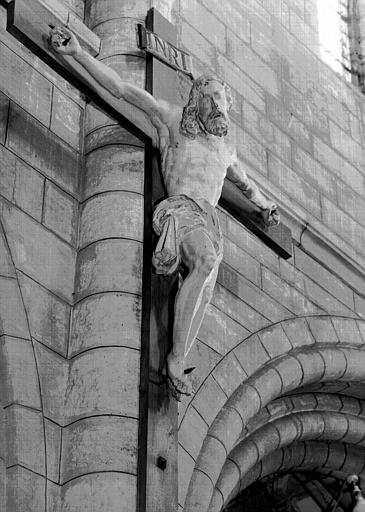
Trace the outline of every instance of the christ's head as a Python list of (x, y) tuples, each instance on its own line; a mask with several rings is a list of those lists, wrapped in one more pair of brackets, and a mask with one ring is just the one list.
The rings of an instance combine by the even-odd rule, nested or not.
[(221, 81), (213, 77), (203, 76), (194, 81), (190, 94), (188, 102), (184, 109), (180, 127), (180, 132), (191, 138), (195, 138), (199, 134), (211, 134), (217, 136), (225, 136), (228, 130), (229, 124), (228, 112), (232, 104), (232, 99), (229, 87)]

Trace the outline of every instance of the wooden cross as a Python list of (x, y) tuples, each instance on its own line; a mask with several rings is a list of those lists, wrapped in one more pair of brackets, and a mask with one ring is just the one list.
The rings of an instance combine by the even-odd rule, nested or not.
[[(174, 278), (160, 277), (150, 272), (153, 238), (151, 223), (153, 204), (164, 195), (159, 170), (159, 157), (153, 146), (157, 145), (158, 135), (145, 114), (139, 109), (121, 99), (116, 99), (95, 81), (84, 68), (71, 57), (58, 55), (49, 49), (47, 39), (51, 27), (59, 25), (66, 26), (76, 34), (83, 47), (94, 56), (98, 55), (100, 48), (100, 39), (65, 7), (56, 0), (0, 0), (0, 4), (8, 9), (8, 31), (21, 41), (46, 63), (83, 92), (106, 112), (114, 117), (127, 129), (146, 143), (146, 161), (150, 167), (150, 172), (146, 172), (145, 225), (145, 256), (143, 282), (143, 303), (142, 348), (138, 477), (139, 481), (139, 495), (138, 511), (143, 512), (177, 510), (177, 491), (178, 487), (177, 464), (177, 403), (169, 399), (159, 373), (169, 348), (169, 340), (172, 323), (173, 296), (176, 283)], [(191, 83), (191, 69), (188, 55), (176, 48), (176, 29), (153, 8), (147, 16), (146, 25), (150, 32), (140, 28), (140, 46), (147, 50), (147, 89), (156, 97), (178, 104), (177, 95), (182, 83), (188, 93)], [(283, 258), (291, 257), (291, 233), (283, 224), (268, 228), (258, 221), (255, 215), (258, 209), (226, 178), (220, 204)], [(183, 71), (178, 76), (176, 69)]]

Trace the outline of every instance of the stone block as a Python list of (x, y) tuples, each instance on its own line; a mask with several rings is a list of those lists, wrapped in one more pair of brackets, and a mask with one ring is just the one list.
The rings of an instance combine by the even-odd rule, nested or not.
[(79, 255), (80, 261), (79, 269), (76, 278), (76, 282), (77, 300), (95, 293), (106, 292), (127, 292), (137, 294), (141, 294), (142, 250), (142, 245), (138, 242), (127, 240), (117, 240), (113, 240), (101, 241), (91, 245), (84, 249)]
[(329, 343), (336, 344), (339, 340), (330, 318), (328, 317), (312, 317), (307, 319), (311, 331), (317, 343)]
[[(239, 469), (241, 475), (245, 475), (248, 471), (254, 467), (256, 463), (260, 460), (259, 452), (259, 448), (253, 440), (249, 439), (241, 445), (240, 445), (230, 453), (228, 461), (233, 461)], [(224, 468), (222, 473), (226, 472)]]
[[(269, 423), (259, 430), (261, 431), (254, 432), (250, 437), (249, 443), (253, 442), (256, 446), (259, 460), (263, 459), (266, 456), (273, 452), (280, 447), (280, 436), (278, 431), (274, 425)], [(243, 446), (247, 445), (243, 441)], [(252, 463), (252, 468), (254, 465)]]
[(58, 88), (54, 87), (53, 92), (52, 111), (50, 128), (53, 132), (78, 151), (80, 150), (80, 144), (82, 124), (82, 110), (79, 105), (61, 92)]
[(364, 214), (365, 210), (365, 202), (363, 198), (351, 188), (338, 180), (337, 185), (338, 194), (337, 192), (337, 200), (340, 208), (350, 215), (358, 222), (363, 226), (365, 226)]
[(293, 390), (300, 386), (303, 378), (303, 374), (301, 366), (299, 362), (294, 357), (286, 356), (280, 360), (275, 363), (275, 369), (280, 375), (283, 385), (283, 389), (286, 393)]
[(231, 352), (224, 357), (214, 370), (212, 374), (214, 378), (227, 396), (229, 398), (239, 385), (246, 379), (247, 375), (240, 364), (238, 360), (235, 356), (233, 352)]
[(305, 292), (312, 302), (316, 303), (322, 310), (332, 314), (338, 314), (348, 316), (354, 316), (353, 309), (349, 309), (341, 302), (336, 299), (330, 294), (325, 291), (322, 287), (318, 286), (315, 282), (308, 278), (305, 278)]
[[(334, 380), (338, 380), (344, 377), (345, 372), (349, 371), (350, 374), (353, 368), (349, 368), (349, 362), (347, 359), (347, 354), (345, 355), (342, 351), (330, 348), (321, 348), (319, 352), (324, 361), (325, 370), (323, 378), (326, 381)], [(360, 359), (356, 359), (356, 363), (358, 363)]]
[(283, 108), (281, 104), (271, 95), (267, 95), (266, 99), (267, 107), (267, 114), (270, 120), (276, 124), (280, 129), (289, 135), (303, 148), (308, 152), (312, 154), (312, 135), (306, 126), (296, 117), (287, 110)]
[(133, 474), (137, 474), (138, 422), (134, 419), (119, 417), (101, 416), (99, 417), (87, 418), (76, 422), (63, 429), (62, 442), (61, 477), (61, 484), (84, 474), (111, 471)]
[(227, 214), (226, 227), (226, 236), (233, 242), (240, 247), (246, 252), (255, 258), (257, 261), (265, 266), (274, 270), (278, 270), (279, 266), (279, 257), (239, 222)]
[(90, 153), (86, 159), (86, 166), (84, 190), (84, 198), (87, 198), (94, 194), (115, 190), (125, 190), (143, 194), (144, 178), (144, 153), (143, 149), (133, 146), (121, 146), (106, 146)]
[(297, 144), (293, 144), (293, 165), (302, 175), (312, 183), (314, 187), (318, 189), (327, 196), (335, 200), (337, 196), (337, 187), (338, 181), (332, 173), (331, 173), (310, 155), (299, 147)]
[(227, 400), (226, 395), (212, 376), (209, 376), (196, 394), (193, 401), (194, 406), (207, 424), (211, 425), (214, 419)]
[(40, 392), (38, 382), (36, 366), (33, 352), (31, 342), (27, 340), (3, 336), (0, 343), (1, 353), (0, 366), (1, 366), (2, 386), (4, 390), (2, 397), (2, 401), (4, 401), (4, 406), (14, 403), (21, 404), (38, 409), (41, 407)]
[(227, 453), (229, 453), (237, 441), (237, 440), (241, 434), (243, 427), (242, 419), (237, 411), (231, 407), (223, 407), (217, 416), (215, 420), (210, 429), (210, 434), (218, 439), (222, 442), (226, 449)]
[(269, 169), (269, 178), (282, 189), (291, 196), (291, 198), (298, 202), (309, 212), (319, 218), (321, 218), (321, 211), (320, 196), (317, 190), (304, 180), (300, 176), (294, 172), (273, 155), (269, 153), (268, 167)]
[(78, 204), (76, 200), (46, 179), (45, 194), (43, 224), (56, 233), (62, 238), (72, 245), (75, 245), (77, 236), (77, 228)]
[(183, 23), (181, 29), (181, 42), (188, 51), (191, 54), (202, 62), (203, 62), (213, 70), (217, 67), (217, 47), (201, 35), (201, 33), (192, 28), (190, 24), (186, 23)]
[(7, 205), (2, 208), (2, 217), (7, 238), (16, 268), (28, 275), (57, 295), (71, 302), (74, 286), (74, 272), (76, 253), (72, 248), (27, 215), (13, 207)]
[(70, 316), (70, 306), (64, 302), (60, 300), (54, 295), (31, 279), (24, 274), (19, 273), (18, 277), (26, 311), (27, 311), (28, 318), (31, 335), (39, 341), (65, 356), (67, 355), (67, 351)]
[(191, 457), (196, 460), (200, 452), (201, 447), (206, 436), (208, 429), (207, 425), (199, 413), (194, 408), (190, 406), (186, 413), (182, 422), (181, 423), (179, 431), (179, 442)]
[[(340, 354), (335, 353), (332, 357), (331, 364), (333, 359), (335, 365), (337, 358), (338, 362), (338, 374), (340, 374), (340, 369), (342, 370), (342, 374), (339, 378), (344, 381), (364, 381), (364, 370), (363, 372), (365, 361), (364, 352), (360, 350), (352, 349), (343, 349), (342, 353)], [(335, 367), (332, 371), (332, 373), (335, 373), (336, 369)], [(346, 358), (345, 359), (345, 363), (343, 362), (342, 357)], [(355, 393), (353, 396), (357, 396)], [(333, 380), (337, 379), (335, 377)]]
[(353, 297), (352, 290), (341, 281), (331, 272), (326, 269), (307, 254), (295, 246), (294, 250), (296, 267), (303, 272), (320, 285), (335, 297), (352, 309), (353, 309)]
[(254, 332), (270, 323), (268, 320), (237, 297), (231, 293), (217, 282), (211, 303), (220, 310), (250, 331)]
[[(195, 465), (195, 461), (179, 444), (178, 449), (178, 473), (179, 477), (178, 486), (178, 500), (179, 504), (184, 504), (190, 481), (191, 476), (193, 472)], [(183, 505), (179, 505), (179, 510), (183, 511)]]
[(85, 141), (85, 154), (89, 154), (94, 151), (101, 149), (108, 145), (133, 146), (143, 148), (144, 144), (136, 136), (132, 134), (125, 128), (120, 125), (115, 123), (115, 121), (111, 122), (105, 126), (103, 125), (104, 117), (101, 120), (99, 114), (96, 119), (92, 119), (88, 124), (92, 126), (96, 125), (96, 128), (87, 134)]
[(224, 261), (233, 268), (249, 280), (253, 282), (256, 286), (260, 286), (261, 279), (260, 264), (256, 260), (241, 249), (235, 244), (227, 238), (224, 238)]
[(6, 510), (13, 512), (45, 512), (45, 479), (33, 472), (25, 468), (19, 466), (15, 466), (7, 470), (6, 502), (7, 504)]
[(8, 442), (7, 457), (7, 465), (12, 466), (19, 465), (27, 468), (39, 474), (45, 475), (45, 444), (42, 413), (21, 406), (15, 405), (7, 409), (8, 429), (7, 444)]
[(2, 163), (2, 178), (0, 186), (0, 194), (39, 221), (41, 220), (43, 200), (44, 178), (37, 172), (4, 147), (0, 146), (0, 156)]
[(217, 281), (225, 288), (238, 297), (247, 303), (250, 307), (254, 309), (263, 316), (274, 322), (279, 321), (285, 318), (291, 317), (292, 313), (278, 302), (262, 291), (253, 286), (245, 279), (235, 272), (228, 266), (223, 263), (220, 264)]
[(195, 370), (191, 374), (191, 379), (194, 391), (196, 392), (200, 387), (202, 383), (220, 361), (221, 357), (217, 352), (197, 339), (196, 338), (185, 360), (185, 368), (195, 367)]
[(5, 143), (6, 132), (7, 128), (8, 117), (9, 105), (9, 98), (3, 94), (1, 92), (0, 95), (0, 143), (3, 144)]
[(125, 18), (127, 17), (137, 19), (144, 21), (147, 10), (151, 7), (147, 0), (143, 0), (139, 2), (135, 2), (135, 0), (126, 0), (121, 7), (119, 0), (112, 0), (108, 5), (107, 10), (102, 4), (98, 4), (94, 2), (88, 2), (85, 6), (85, 19), (87, 20), (88, 26), (92, 29), (101, 23), (111, 19)]
[(355, 310), (359, 316), (365, 318), (365, 299), (362, 297), (354, 293)]
[[(78, 192), (78, 186), (81, 161), (80, 155), (74, 150), (33, 118), (23, 110), (11, 103), (10, 110), (7, 145), (11, 149), (29, 164), (34, 167), (68, 191), (75, 194)], [(20, 125), (23, 130), (18, 130)]]
[(292, 347), (288, 338), (285, 332), (280, 324), (275, 326), (267, 328), (261, 331), (258, 335), (265, 349), (269, 355), (271, 359), (284, 354), (290, 351)]
[(353, 319), (345, 318), (340, 318), (332, 317), (332, 323), (336, 331), (340, 343), (346, 344), (350, 344), (356, 346), (363, 345), (364, 341), (362, 338), (357, 322)]
[(192, 479), (193, 483), (191, 490), (188, 494), (185, 504), (185, 510), (194, 510), (204, 509), (204, 506), (207, 506), (210, 500), (213, 490), (213, 486), (210, 478), (199, 470), (194, 470)]
[(365, 177), (352, 165), (343, 158), (336, 151), (326, 144), (320, 139), (314, 136), (313, 141), (313, 151), (314, 156), (321, 164), (325, 166), (338, 177), (345, 182), (356, 191), (365, 189)]
[(254, 335), (245, 340), (241, 343), (234, 349), (234, 353), (247, 375), (251, 376), (256, 370), (265, 365), (265, 364), (269, 359), (269, 354), (265, 349), (260, 339), (257, 335)]
[[(90, 415), (111, 414), (118, 414), (134, 418), (138, 418), (139, 376), (140, 359), (138, 351), (122, 347), (110, 347), (89, 351), (74, 358), (70, 367), (68, 376), (65, 399), (65, 417), (69, 423), (76, 419)], [(53, 385), (54, 392), (60, 389)]]
[(39, 375), (40, 385), (41, 389), (43, 410), (46, 417), (60, 425), (68, 424), (68, 418), (65, 418), (65, 393), (69, 394), (72, 389), (72, 380), (69, 389), (67, 387), (67, 382), (69, 370), (69, 363), (63, 357), (48, 349), (43, 345), (34, 340), (34, 346)]
[(248, 133), (240, 128), (240, 126), (231, 124), (232, 138), (234, 141), (238, 157), (241, 161), (240, 165), (245, 169), (247, 168), (246, 162), (265, 175), (267, 174), (267, 159), (265, 147)]
[(235, 393), (230, 402), (230, 405), (237, 411), (241, 418), (243, 424), (243, 428), (245, 428), (250, 420), (260, 411), (261, 407), (261, 400), (258, 392), (255, 387), (249, 384), (245, 383), (241, 385)]
[(226, 40), (226, 29), (222, 21), (215, 16), (207, 9), (195, 0), (193, 0), (188, 3), (181, 5), (181, 13), (190, 25), (194, 26), (196, 30), (202, 34), (216, 47), (225, 50)]
[(353, 166), (360, 170), (363, 168), (364, 162), (364, 155), (362, 146), (353, 139), (344, 131), (336, 124), (330, 121), (330, 133), (332, 146), (343, 155), (346, 159), (350, 161)]
[(47, 467), (47, 474), (49, 479), (56, 483), (60, 482), (59, 481), (60, 475), (60, 467), (61, 445), (62, 428), (55, 423), (47, 419), (44, 420), (46, 443)]
[(134, 193), (126, 192), (114, 192), (93, 197), (83, 204), (80, 222), (80, 247), (83, 247), (98, 240), (103, 239), (116, 237), (121, 238), (126, 238), (143, 242), (143, 196)]
[(29, 333), (26, 316), (17, 280), (13, 278), (4, 277), (0, 277), (0, 335), (4, 335), (15, 336), (21, 338), (29, 338)]
[(136, 349), (140, 349), (141, 307), (141, 297), (120, 293), (95, 294), (80, 302), (74, 307), (73, 314), (71, 336), (69, 353), (71, 357), (79, 353), (92, 348), (104, 346), (115, 346), (119, 345)]
[(278, 277), (267, 269), (263, 268), (262, 270), (263, 288), (268, 294), (294, 313), (298, 315), (303, 314), (308, 315), (306, 314), (318, 313), (322, 311), (316, 306), (304, 295)]
[(145, 56), (144, 51), (138, 48), (135, 33), (136, 20), (132, 18), (120, 18), (118, 19), (111, 19), (101, 23), (95, 27), (94, 31), (101, 40), (101, 47), (99, 55), (99, 58), (104, 59), (102, 58), (117, 54), (124, 54), (133, 55), (141, 57)]
[(291, 145), (289, 137), (272, 123), (263, 115), (259, 112), (247, 102), (245, 100), (242, 110), (242, 117), (244, 125), (246, 125), (248, 130), (260, 141), (264, 142), (265, 147), (274, 153), (282, 160), (289, 165), (291, 164)]
[(288, 320), (282, 323), (282, 326), (285, 332), (288, 337), (293, 348), (302, 347), (314, 344), (315, 341), (309, 329), (309, 327), (305, 319), (297, 318), (293, 320)]
[[(2, 63), (2, 71), (0, 79), (0, 88), (4, 93), (8, 95), (46, 126), (49, 125), (51, 109), (52, 86), (49, 81), (7, 46), (4, 44), (0, 44), (0, 59)], [(18, 129), (22, 125), (18, 123)]]
[(201, 453), (196, 463), (196, 468), (201, 471), (207, 475), (211, 478), (212, 482), (217, 482), (221, 469), (226, 461), (227, 455), (225, 448), (220, 441), (215, 438), (208, 435), (205, 439), (202, 448)]
[(261, 408), (265, 406), (271, 401), (280, 396), (281, 392), (283, 388), (283, 383), (281, 379), (280, 375), (274, 368), (268, 367), (262, 370), (254, 375), (250, 380), (250, 385), (255, 388), (260, 398), (261, 404)]
[(204, 319), (197, 336), (203, 342), (220, 354), (224, 355), (238, 343), (244, 339), (250, 334), (248, 330), (233, 320), (211, 304), (210, 303), (205, 314)]
[(301, 352), (295, 354), (295, 358), (299, 361), (302, 367), (303, 373), (303, 384), (310, 382), (320, 381), (325, 373), (325, 364), (323, 359), (318, 352)]
[(0, 230), (0, 275), (6, 277), (15, 277), (15, 270), (11, 259), (11, 255), (5, 238), (3, 230)]
[(233, 63), (223, 55), (218, 54), (217, 58), (218, 62), (218, 73), (222, 80), (223, 80), (231, 87), (237, 91), (239, 91), (242, 96), (259, 110), (263, 112), (265, 111), (265, 95), (263, 89), (256, 84), (253, 80), (244, 73)]
[(343, 414), (339, 414), (331, 412), (330, 413), (326, 412), (324, 413), (322, 412), (321, 416), (324, 423), (324, 427), (322, 435), (319, 437), (328, 441), (332, 441), (343, 440), (348, 431), (349, 427), (349, 423), (347, 417)]
[(109, 512), (113, 510), (123, 512), (130, 512), (136, 510), (137, 492), (137, 476), (124, 473), (107, 472), (85, 475), (66, 484), (63, 491), (63, 504), (64, 510), (74, 510), (78, 512), (88, 512), (95, 509), (99, 512)]

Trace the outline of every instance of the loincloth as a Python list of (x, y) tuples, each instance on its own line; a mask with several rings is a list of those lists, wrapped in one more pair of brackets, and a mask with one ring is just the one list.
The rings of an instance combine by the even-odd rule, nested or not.
[(159, 238), (157, 245), (152, 258), (152, 262), (156, 270), (156, 273), (169, 275), (177, 271), (181, 262), (180, 245), (186, 235), (197, 230), (202, 230), (207, 234), (213, 245), (217, 255), (217, 262), (223, 257), (223, 241), (217, 213), (215, 208), (208, 202), (202, 199), (192, 199), (184, 195), (178, 195), (169, 197), (158, 204), (154, 212), (153, 219), (153, 227)]

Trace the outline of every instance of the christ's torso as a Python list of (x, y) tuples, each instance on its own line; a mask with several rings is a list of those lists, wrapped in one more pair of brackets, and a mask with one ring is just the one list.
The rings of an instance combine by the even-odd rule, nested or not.
[(218, 137), (211, 135), (200, 135), (195, 139), (191, 139), (175, 132), (175, 140), (171, 141), (166, 155), (162, 163), (163, 176), (168, 196), (179, 195), (183, 194), (193, 199), (206, 199), (212, 206), (216, 206), (220, 197), (227, 169), (231, 162), (230, 154), (223, 137)]

